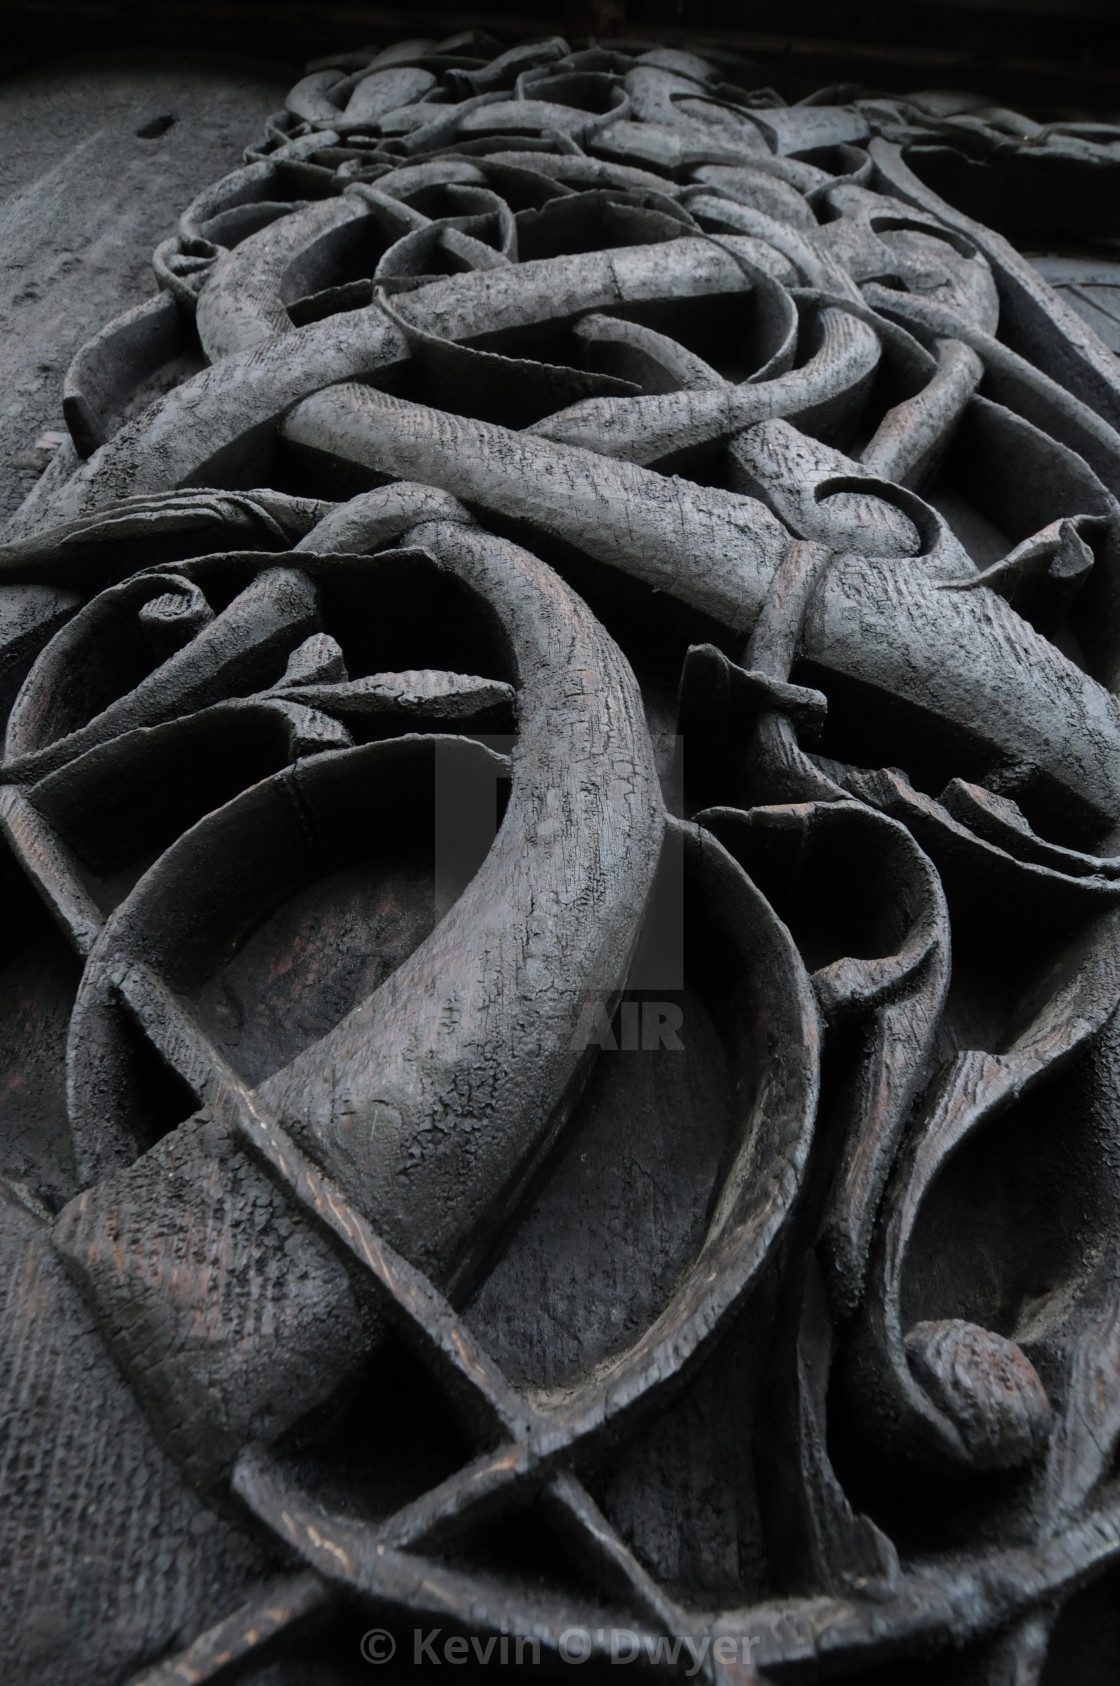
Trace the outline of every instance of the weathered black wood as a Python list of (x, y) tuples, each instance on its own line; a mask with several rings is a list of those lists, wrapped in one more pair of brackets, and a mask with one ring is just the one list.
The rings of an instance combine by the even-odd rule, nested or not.
[[(1115, 1472), (1120, 1425), (1120, 368), (1110, 347), (1111, 271), (1025, 257), (975, 214), (1005, 172), (1015, 231), (1028, 182), (1070, 185), (1061, 227), (1090, 238), (1120, 129), (1032, 120), (955, 96), (861, 97), (844, 88), (789, 106), (735, 62), (633, 41), (501, 45), (470, 31), (312, 64), (243, 164), (197, 198), (155, 256), (160, 296), (108, 325), (73, 361), (64, 397), (75, 446), (10, 522), (0, 545), (4, 949), (0, 959), (0, 1548), (4, 1681), (169, 1686), (173, 1680), (351, 1680), (371, 1629), (408, 1649), (435, 1626), (481, 1661), (604, 1670), (638, 1655), (669, 1673), (726, 1682), (947, 1669), (984, 1686), (1072, 1679), (1120, 1561)], [(1114, 1631), (1100, 1629), (1098, 1679), (1120, 1670)]]

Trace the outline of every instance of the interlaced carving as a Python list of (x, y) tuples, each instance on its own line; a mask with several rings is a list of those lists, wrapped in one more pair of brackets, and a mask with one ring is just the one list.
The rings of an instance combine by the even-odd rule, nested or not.
[(740, 86), (732, 62), (642, 45), (497, 44), (472, 33), (312, 65), (245, 164), (201, 195), (154, 257), (160, 293), (110, 324), (76, 356), (64, 388), (71, 437), (0, 547), (7, 724), (0, 812), (11, 913), (4, 1004), (4, 1559), (15, 1613), (5, 1677), (14, 1682), (268, 1680), (350, 1680), (363, 1631), (381, 1622), (411, 1664), (414, 1627), (564, 1662), (645, 1659), (713, 1680), (920, 1676), (924, 1656), (975, 1683), (1113, 1677), (1103, 1620), (1120, 1559), (1120, 947), (1120, 380), (1112, 351), (1012, 245), (934, 192), (1002, 159), (1023, 180), (1041, 157), (1076, 181), (1120, 157), (1120, 130), (1030, 120), (963, 100), (780, 96)]

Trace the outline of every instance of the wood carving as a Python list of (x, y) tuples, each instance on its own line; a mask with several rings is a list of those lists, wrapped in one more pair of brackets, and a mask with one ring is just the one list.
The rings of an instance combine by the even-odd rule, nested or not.
[(0, 546), (0, 642), (7, 723), (0, 805), (7, 914), (0, 1007), (4, 1677), (12, 1686), (341, 1683), (467, 1659), (590, 1679), (637, 1658), (671, 1675), (722, 1681), (1114, 1682), (1120, 1664), (1120, 444), (1120, 366), (1085, 317), (1107, 324), (1116, 265), (1038, 269), (986, 224), (1040, 194), (1066, 236), (1112, 238), (1120, 129), (1051, 125), (951, 97), (783, 100), (741, 85), (732, 61), (628, 42), (500, 44), (473, 33), (313, 65), (244, 163), (194, 202), (154, 258), (160, 293), (103, 328), (66, 376), (67, 445), (9, 527)]

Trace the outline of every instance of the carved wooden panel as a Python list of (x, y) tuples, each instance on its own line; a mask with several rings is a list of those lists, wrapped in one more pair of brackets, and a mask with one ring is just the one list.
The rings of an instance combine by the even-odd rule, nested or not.
[(0, 993), (4, 1678), (15, 1683), (339, 1683), (466, 1661), (593, 1679), (635, 1660), (693, 1679), (1111, 1682), (1119, 1669), (1120, 1434), (1120, 381), (1115, 357), (1078, 312), (1111, 282), (1040, 269), (933, 189), (981, 163), (984, 181), (1067, 181), (1076, 233), (1120, 167), (1120, 129), (1039, 125), (976, 101), (819, 96), (795, 106), (739, 83), (733, 63), (636, 43), (499, 45), (470, 34), (312, 65), (244, 163), (194, 201), (154, 258), (161, 291), (89, 341), (66, 376), (67, 444), (7, 530), (0, 556), (6, 735), (0, 804), (7, 903)]

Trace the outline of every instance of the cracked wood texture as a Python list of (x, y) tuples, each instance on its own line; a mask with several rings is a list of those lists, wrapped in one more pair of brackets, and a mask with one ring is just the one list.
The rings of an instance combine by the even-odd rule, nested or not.
[(368, 1678), (370, 1630), (397, 1647), (384, 1678), (470, 1656), (597, 1680), (634, 1654), (670, 1678), (1106, 1686), (1120, 1661), (1120, 371), (1115, 354), (1120, 128), (1028, 117), (971, 96), (861, 97), (841, 87), (789, 106), (734, 59), (626, 41), (500, 41), (476, 32), (389, 44), (312, 64), (238, 164), (196, 197), (154, 256), (158, 288), (86, 339), (60, 392), (70, 436), (0, 536), (3, 948), (0, 958), (0, 1656), (12, 1686), (158, 1686), (205, 1681), (337, 1686)]

